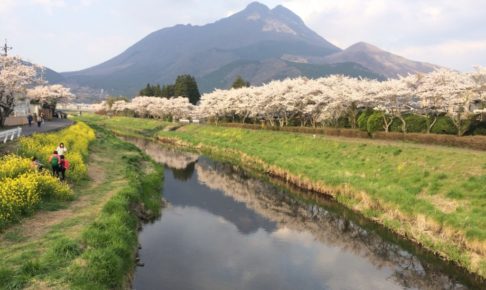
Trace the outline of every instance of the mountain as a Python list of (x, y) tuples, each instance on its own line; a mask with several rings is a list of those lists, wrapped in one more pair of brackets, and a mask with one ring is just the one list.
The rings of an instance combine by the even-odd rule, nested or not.
[(44, 68), (43, 75), (44, 78), (51, 84), (61, 83), (66, 82), (66, 79), (59, 73), (53, 70), (48, 68)]
[(440, 67), (438, 66), (422, 62), (412, 61), (400, 56), (390, 53), (370, 44), (363, 42), (359, 42), (342, 51), (324, 57), (324, 62), (329, 64), (347, 62), (353, 62), (361, 65), (369, 69), (374, 72), (390, 78), (394, 78), (400, 75), (404, 76), (409, 73), (430, 72)]
[[(385, 68), (389, 66), (397, 71), (405, 71), (411, 67), (405, 60), (395, 56), (386, 58), (388, 63), (380, 67), (379, 58), (374, 57), (374, 50), (361, 45), (343, 51), (307, 27), (301, 18), (288, 9), (280, 5), (272, 9), (255, 1), (241, 11), (231, 16), (203, 26), (178, 25), (153, 32), (117, 56), (101, 64), (79, 71), (61, 73), (65, 83), (79, 95), (89, 96), (92, 101), (109, 94), (114, 95), (133, 95), (148, 83), (172, 84), (178, 74), (193, 74), (200, 84), (202, 93), (218, 88), (228, 88), (237, 75), (241, 75), (255, 86), (276, 79), (300, 76), (317, 77), (335, 73), (381, 79), (394, 73)], [(418, 62), (414, 69), (421, 69)], [(382, 55), (387, 53), (380, 51)]]

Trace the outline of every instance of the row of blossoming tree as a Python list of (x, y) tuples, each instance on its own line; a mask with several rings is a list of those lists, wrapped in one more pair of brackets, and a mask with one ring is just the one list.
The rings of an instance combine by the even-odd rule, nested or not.
[(42, 107), (54, 110), (58, 101), (67, 101), (72, 100), (74, 96), (69, 89), (59, 84), (49, 85), (43, 78), (43, 74), (44, 68), (40, 66), (28, 63), (17, 57), (1, 55), (0, 58), (0, 127), (3, 127), (6, 119), (14, 110), (16, 103), (23, 99), (28, 99), (32, 102), (40, 104)]
[(219, 90), (203, 95), (197, 106), (191, 105), (187, 99), (182, 97), (170, 99), (151, 97), (135, 97), (131, 102), (119, 101), (109, 106), (105, 103), (97, 105), (98, 110), (103, 110), (118, 114), (130, 112), (136, 116), (169, 119), (192, 118), (205, 119), (211, 122), (229, 121), (247, 123), (257, 123), (264, 122), (270, 126), (286, 126), (290, 125), (313, 126), (334, 126), (344, 117), (351, 128), (356, 128), (359, 115), (368, 109), (380, 115), (380, 124), (387, 133), (393, 123), (398, 124), (402, 132), (407, 132), (407, 115), (422, 116), (426, 121), (426, 132), (430, 133), (440, 116), (448, 116), (456, 128), (459, 135), (463, 135), (471, 119), (482, 121), (486, 112), (486, 68), (476, 67), (473, 72), (465, 73), (443, 69), (426, 74), (417, 74), (384, 81), (351, 78), (346, 76), (336, 75), (315, 79), (299, 78), (273, 81), (261, 86), (227, 90)]

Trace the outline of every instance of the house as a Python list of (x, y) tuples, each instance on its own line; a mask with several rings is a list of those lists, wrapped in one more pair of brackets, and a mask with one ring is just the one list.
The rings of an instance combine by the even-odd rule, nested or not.
[(30, 104), (30, 100), (24, 97), (19, 95), (16, 99), (14, 110), (11, 115), (6, 118), (5, 125), (8, 126), (15, 126), (24, 125), (28, 124), (27, 116), (30, 114), (38, 114), (41, 109), (40, 105), (34, 105)]

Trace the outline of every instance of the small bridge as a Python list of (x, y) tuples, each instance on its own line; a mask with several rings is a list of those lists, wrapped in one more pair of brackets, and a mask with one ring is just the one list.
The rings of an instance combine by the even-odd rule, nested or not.
[(14, 140), (14, 138), (18, 138), (21, 136), (22, 132), (22, 128), (20, 127), (13, 129), (4, 131), (0, 131), (0, 142), (6, 143), (9, 140)]

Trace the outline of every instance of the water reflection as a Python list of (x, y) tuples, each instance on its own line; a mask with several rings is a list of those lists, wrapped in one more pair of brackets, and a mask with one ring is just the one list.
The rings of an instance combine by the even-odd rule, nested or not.
[(367, 230), (333, 210), (298, 200), (286, 191), (261, 180), (250, 177), (239, 169), (227, 164), (221, 164), (193, 154), (180, 153), (153, 143), (139, 144), (154, 158), (165, 163), (167, 167), (164, 185), (164, 196), (172, 205), (163, 211), (162, 218), (153, 224), (145, 226), (139, 238), (143, 247), (140, 254), (145, 266), (136, 270), (134, 289), (457, 289), (468, 289), (455, 280), (437, 270), (435, 266), (425, 263), (399, 246), (387, 241), (372, 231)]

